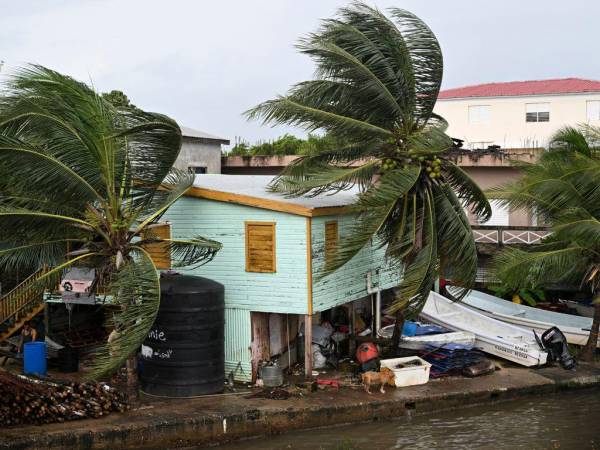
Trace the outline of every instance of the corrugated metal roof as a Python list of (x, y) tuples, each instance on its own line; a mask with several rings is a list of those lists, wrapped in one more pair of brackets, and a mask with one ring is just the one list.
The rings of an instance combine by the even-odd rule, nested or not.
[(330, 195), (320, 195), (316, 197), (300, 197), (288, 198), (280, 194), (267, 191), (268, 184), (273, 180), (274, 176), (254, 175), (232, 175), (210, 174), (196, 175), (194, 187), (232, 194), (268, 200), (274, 200), (283, 203), (311, 208), (339, 207), (353, 204), (356, 200), (356, 196), (359, 192), (358, 187)]
[(187, 127), (180, 126), (183, 136), (188, 138), (203, 139), (210, 140), (219, 141), (227, 145), (230, 143), (229, 139), (222, 138), (202, 131)]
[(562, 79), (536, 80), (493, 83), (482, 84), (462, 87), (444, 90), (440, 92), (438, 98), (439, 100), (460, 98), (483, 97), (513, 96), (544, 95), (595, 92), (600, 92), (600, 81), (577, 78), (564, 78)]

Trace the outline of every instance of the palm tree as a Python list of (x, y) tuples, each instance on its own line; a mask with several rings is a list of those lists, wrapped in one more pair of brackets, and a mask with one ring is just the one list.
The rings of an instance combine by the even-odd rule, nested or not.
[(543, 221), (551, 226), (552, 234), (539, 245), (527, 249), (507, 248), (495, 258), (495, 272), (500, 279), (514, 286), (528, 287), (556, 282), (574, 283), (593, 292), (595, 307), (592, 328), (587, 342), (579, 356), (583, 361), (592, 359), (597, 344), (600, 316), (600, 129), (587, 126), (577, 128), (567, 127), (559, 130), (552, 140), (550, 151), (544, 153), (536, 164), (518, 163), (525, 174), (519, 181), (491, 190), (490, 194), (512, 208), (523, 209), (536, 213)]
[(72, 266), (95, 268), (94, 290), (102, 285), (113, 299), (108, 326), (116, 330), (110, 344), (103, 344), (95, 356), (92, 377), (105, 375), (120, 367), (137, 349), (152, 325), (160, 302), (159, 274), (147, 250), (149, 245), (161, 246), (170, 252), (176, 266), (196, 265), (210, 260), (220, 247), (219, 243), (199, 237), (186, 240), (160, 238), (153, 230), (163, 214), (192, 184), (194, 176), (171, 169), (181, 147), (181, 131), (174, 121), (161, 114), (144, 112), (136, 108), (118, 109), (86, 85), (69, 77), (40, 66), (31, 66), (18, 71), (7, 83), (0, 100), (0, 270), (48, 268), (40, 283), (55, 286), (63, 271)]
[(262, 119), (263, 123), (301, 126), (310, 132), (320, 130), (344, 143), (336, 148), (301, 157), (277, 178), (272, 187), (291, 196), (333, 193), (358, 185), (361, 192), (353, 209), (356, 219), (321, 276), (326, 276), (346, 263), (372, 239), (386, 247), (387, 259), (405, 272), (392, 309), (403, 310), (409, 316), (420, 311), (440, 270), (440, 263), (456, 282), (468, 287), (473, 283), (477, 267), (477, 253), (471, 229), (463, 208), (468, 206), (485, 221), (492, 212), (483, 192), (452, 160), (453, 140), (445, 134), (446, 123), (432, 111), (440, 88), (443, 69), (441, 49), (434, 34), (419, 18), (404, 10), (391, 8), (388, 17), (378, 10), (356, 2), (348, 7), (340, 9), (336, 18), (323, 21), (318, 31), (301, 40), (297, 48), (316, 62), (315, 79), (295, 84), (287, 94), (260, 104), (246, 113), (249, 119)]

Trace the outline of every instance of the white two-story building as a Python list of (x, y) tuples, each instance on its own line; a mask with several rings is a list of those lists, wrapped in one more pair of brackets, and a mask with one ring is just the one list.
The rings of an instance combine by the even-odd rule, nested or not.
[(498, 145), (504, 148), (532, 148), (547, 147), (550, 139), (555, 132), (563, 126), (587, 123), (600, 126), (600, 81), (576, 78), (480, 84), (441, 91), (434, 111), (450, 122), (448, 132), (450, 136), (464, 140), (466, 148), (486, 148), (492, 145)]

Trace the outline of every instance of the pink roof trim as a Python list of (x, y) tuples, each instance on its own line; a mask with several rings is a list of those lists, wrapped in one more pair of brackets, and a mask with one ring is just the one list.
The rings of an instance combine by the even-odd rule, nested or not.
[(458, 98), (481, 97), (514, 96), (559, 94), (593, 92), (600, 92), (600, 81), (577, 78), (566, 78), (560, 79), (521, 81), (482, 84), (462, 87), (444, 90), (439, 93), (438, 100)]

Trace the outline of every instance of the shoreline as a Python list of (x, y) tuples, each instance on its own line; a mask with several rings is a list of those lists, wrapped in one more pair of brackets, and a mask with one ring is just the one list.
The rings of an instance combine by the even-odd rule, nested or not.
[(74, 448), (79, 449), (103, 449), (136, 448), (153, 449), (207, 446), (248, 438), (258, 438), (289, 431), (380, 420), (387, 420), (408, 414), (433, 413), (439, 411), (567, 390), (600, 387), (600, 364), (582, 364), (574, 371), (566, 371), (558, 367), (530, 369), (507, 365), (493, 374), (477, 378), (461, 378), (457, 377), (433, 380), (424, 385), (401, 388), (388, 388), (385, 394), (374, 393), (368, 396), (362, 389), (344, 388), (337, 390), (330, 388), (300, 397), (285, 400), (247, 399), (242, 395), (227, 395), (188, 399), (168, 399), (144, 397), (140, 407), (121, 414), (117, 413), (98, 419), (77, 421), (38, 426), (16, 426), (0, 430), (0, 448), (9, 450)]

